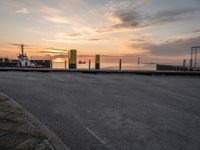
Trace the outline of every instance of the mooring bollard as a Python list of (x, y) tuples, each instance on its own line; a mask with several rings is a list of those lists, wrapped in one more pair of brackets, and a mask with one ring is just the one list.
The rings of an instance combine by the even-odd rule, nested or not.
[(91, 60), (89, 58), (89, 70), (91, 70)]
[(95, 58), (95, 69), (98, 70), (100, 69), (100, 55), (96, 55)]
[(122, 60), (120, 58), (119, 63), (119, 70), (122, 70)]
[(69, 56), (69, 69), (76, 69), (77, 67), (77, 58), (76, 54), (77, 56), (77, 51), (75, 50), (70, 50), (69, 53), (68, 58)]

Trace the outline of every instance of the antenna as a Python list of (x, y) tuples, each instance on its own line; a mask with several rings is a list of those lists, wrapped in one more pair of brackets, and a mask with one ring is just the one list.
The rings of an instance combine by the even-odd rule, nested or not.
[(21, 51), (21, 54), (18, 55), (21, 55), (23, 58), (25, 56), (24, 51), (24, 47), (27, 46), (27, 45), (15, 43), (12, 43), (8, 45), (10, 45), (20, 47)]
[(25, 45), (21, 44), (21, 48), (22, 56), (24, 56), (24, 46)]

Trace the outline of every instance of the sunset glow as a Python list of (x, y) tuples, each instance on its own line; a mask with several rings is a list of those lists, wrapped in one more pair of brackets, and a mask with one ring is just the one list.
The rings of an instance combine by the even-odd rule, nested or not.
[(65, 62), (66, 59), (62, 58), (55, 58), (53, 59), (52, 60), (52, 61), (58, 63)]

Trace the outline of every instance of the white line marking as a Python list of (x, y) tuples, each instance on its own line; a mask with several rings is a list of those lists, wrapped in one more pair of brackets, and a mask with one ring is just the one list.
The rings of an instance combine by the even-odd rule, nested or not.
[(86, 126), (83, 124), (82, 124), (85, 129), (91, 134), (100, 142), (105, 145), (107, 143), (99, 137), (92, 131)]

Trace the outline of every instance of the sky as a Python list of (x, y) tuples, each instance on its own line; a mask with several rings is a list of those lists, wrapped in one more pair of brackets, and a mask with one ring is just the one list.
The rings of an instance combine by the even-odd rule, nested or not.
[(5, 57), (16, 58), (20, 49), (12, 44), (25, 44), (26, 53), (31, 57), (41, 56), (48, 57), (65, 57), (68, 49), (78, 49), (78, 54), (86, 57), (98, 54), (106, 56), (110, 59), (119, 58), (128, 58), (133, 59), (139, 56), (150, 62), (160, 61), (163, 62), (179, 61), (183, 59), (189, 59), (190, 47), (200, 45), (200, 0), (123, 0), (36, 0), (0, 0), (0, 57)]

